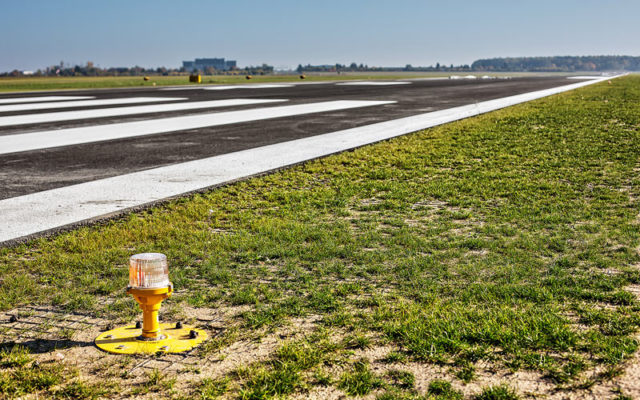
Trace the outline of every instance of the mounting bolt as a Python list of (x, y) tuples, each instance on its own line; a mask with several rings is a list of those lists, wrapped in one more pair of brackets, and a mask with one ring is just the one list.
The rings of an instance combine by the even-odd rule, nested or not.
[(175, 326), (176, 329), (182, 329), (183, 327), (183, 325), (181, 321), (178, 321)]
[(194, 330), (191, 330), (189, 336), (190, 339), (196, 339), (198, 336), (198, 332)]
[(135, 327), (137, 329), (141, 329), (142, 327), (142, 323), (139, 321), (137, 321)]

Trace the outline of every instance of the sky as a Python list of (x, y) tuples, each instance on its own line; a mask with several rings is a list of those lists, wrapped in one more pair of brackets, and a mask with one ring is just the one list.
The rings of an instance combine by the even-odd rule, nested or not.
[(70, 0), (0, 0), (0, 71), (33, 70), (60, 63), (85, 65), (88, 60), (101, 67), (135, 66), (152, 67), (180, 67), (182, 61), (208, 57), (222, 57), (238, 61), (239, 67), (267, 63), (279, 69), (294, 68), (299, 64), (363, 63), (372, 66), (427, 66), (436, 64), (471, 64), (475, 59), (510, 56), (595, 55), (640, 55), (640, 0), (457, 0), (453, 1), (409, 0), (316, 0), (210, 1), (127, 0), (90, 1)]

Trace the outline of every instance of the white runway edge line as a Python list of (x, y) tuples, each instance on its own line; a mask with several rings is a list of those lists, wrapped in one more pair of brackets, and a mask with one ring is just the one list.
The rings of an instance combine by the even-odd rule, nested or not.
[(30, 103), (37, 102), (59, 101), (78, 100), (94, 99), (96, 96), (43, 96), (41, 97), (32, 97), (10, 98), (0, 98), (0, 104)]
[(243, 178), (298, 163), (461, 119), (600, 82), (610, 77), (483, 102), (360, 127), (213, 157), (114, 177), (13, 198), (0, 201), (0, 243), (5, 242), (108, 215), (113, 215), (128, 209)]
[(60, 108), (85, 107), (126, 104), (145, 103), (169, 101), (188, 100), (184, 98), (152, 97), (132, 97), (130, 98), (100, 99), (96, 100), (86, 100), (74, 101), (56, 102), (21, 104), (0, 106), (0, 112), (30, 111), (47, 109)]
[(238, 123), (315, 113), (374, 106), (395, 103), (395, 101), (368, 101), (340, 100), (305, 104), (234, 111), (212, 113), (121, 123), (33, 132), (29, 133), (0, 136), (0, 154), (4, 154), (88, 143), (142, 136)]
[(285, 99), (228, 99), (226, 100), (220, 100), (154, 105), (123, 107), (89, 110), (58, 112), (23, 115), (0, 117), (0, 127), (6, 126), (64, 121), (121, 116), (140, 114), (179, 111), (211, 108), (250, 105), (288, 101)]

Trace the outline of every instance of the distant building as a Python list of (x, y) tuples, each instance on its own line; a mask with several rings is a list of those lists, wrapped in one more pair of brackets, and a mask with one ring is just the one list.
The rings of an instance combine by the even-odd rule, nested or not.
[(206, 71), (209, 67), (219, 71), (227, 71), (236, 68), (236, 60), (226, 60), (223, 58), (203, 58), (199, 59), (197, 58), (193, 61), (183, 61), (183, 67), (186, 71), (190, 72), (199, 71)]

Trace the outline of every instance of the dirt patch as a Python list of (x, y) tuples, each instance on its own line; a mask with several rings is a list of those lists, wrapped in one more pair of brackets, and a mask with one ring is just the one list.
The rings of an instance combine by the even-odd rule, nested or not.
[[(295, 400), (332, 400), (345, 399), (349, 397), (343, 391), (338, 389), (333, 386), (323, 386), (321, 387), (314, 387), (311, 391), (303, 393), (298, 393), (291, 396), (290, 395), (290, 399)], [(364, 397), (360, 397), (360, 399), (364, 399), (375, 398), (375, 396), (366, 396)]]
[(622, 392), (634, 399), (640, 399), (640, 352), (637, 352), (634, 356), (628, 363), (623, 375), (615, 380), (614, 380), (616, 387), (619, 387)]
[[(171, 390), (186, 394), (193, 391), (196, 383), (205, 378), (220, 378), (239, 368), (267, 360), (285, 340), (294, 340), (313, 331), (320, 317), (314, 315), (304, 318), (291, 320), (289, 324), (271, 333), (249, 337), (232, 337), (215, 351), (204, 351), (205, 345), (187, 353), (151, 355), (116, 355), (104, 352), (95, 347), (93, 340), (112, 322), (79, 313), (69, 314), (51, 307), (26, 307), (0, 314), (0, 328), (3, 332), (1, 346), (8, 347), (19, 344), (28, 348), (38, 363), (61, 363), (78, 371), (77, 380), (98, 384), (111, 380), (117, 381), (121, 389), (111, 398), (157, 398), (159, 393), (153, 389), (148, 390), (151, 375), (156, 374), (165, 382), (173, 381)], [(216, 341), (232, 330), (238, 314), (246, 310), (247, 306), (216, 309), (196, 308), (183, 306), (171, 314), (171, 320), (182, 320), (206, 330), (210, 336), (209, 341)]]
[[(488, 362), (479, 362), (474, 365), (474, 379), (466, 384), (456, 377), (456, 367), (447, 365), (439, 365), (409, 361), (405, 362), (389, 363), (384, 362), (385, 356), (398, 349), (392, 346), (376, 346), (368, 349), (359, 350), (354, 353), (354, 359), (364, 359), (370, 361), (371, 370), (379, 376), (384, 376), (389, 370), (399, 370), (411, 372), (415, 378), (414, 390), (418, 393), (423, 395), (427, 393), (429, 385), (433, 380), (443, 380), (451, 382), (453, 388), (463, 393), (466, 399), (480, 393), (485, 387), (505, 384), (512, 388), (524, 399), (576, 400), (581, 399), (613, 399), (621, 393), (636, 398), (640, 398), (640, 353), (630, 360), (624, 375), (610, 381), (598, 383), (589, 388), (578, 388), (572, 387), (563, 389), (539, 372), (522, 370), (512, 371)], [(343, 392), (335, 388), (321, 388), (312, 390), (307, 397), (298, 396), (294, 398), (329, 398), (336, 399), (345, 396)], [(586, 379), (593, 378), (602, 371), (596, 369), (587, 373)], [(382, 392), (378, 391), (362, 398), (374, 398)], [(342, 371), (336, 370), (334, 376), (338, 377)]]

